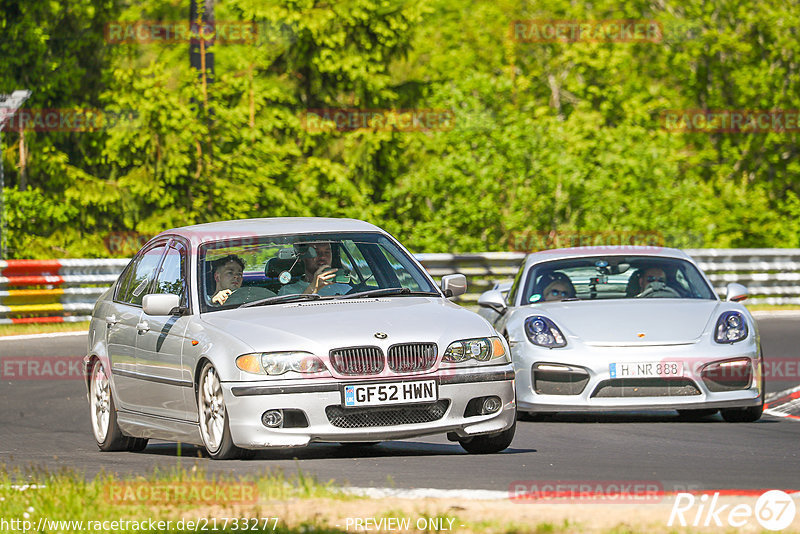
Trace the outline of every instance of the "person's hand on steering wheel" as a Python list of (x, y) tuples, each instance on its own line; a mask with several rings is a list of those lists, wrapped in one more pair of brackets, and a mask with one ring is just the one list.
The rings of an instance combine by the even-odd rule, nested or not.
[(218, 305), (224, 305), (230, 296), (235, 290), (227, 289), (223, 289), (218, 292), (211, 298), (211, 302)]
[(681, 296), (676, 290), (666, 284), (665, 282), (655, 281), (648, 284), (642, 292), (634, 298), (638, 298), (656, 297), (660, 296), (664, 298), (671, 297), (675, 297), (680, 298)]

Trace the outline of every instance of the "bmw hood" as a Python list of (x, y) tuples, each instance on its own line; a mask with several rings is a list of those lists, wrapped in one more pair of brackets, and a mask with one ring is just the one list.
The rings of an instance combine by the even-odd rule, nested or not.
[(239, 339), (252, 347), (254, 351), (287, 351), (302, 350), (324, 355), (332, 348), (370, 345), (384, 347), (398, 343), (419, 342), (437, 342), (442, 353), (452, 340), (496, 335), (494, 329), (481, 317), (444, 299), (424, 297), (400, 297), (396, 298), (327, 300), (272, 305), (220, 311), (202, 314), (203, 322)]
[(657, 345), (686, 344), (696, 343), (705, 332), (713, 328), (720, 311), (720, 301), (712, 300), (667, 299), (631, 300), (620, 300), (546, 303), (526, 308), (528, 315), (540, 314), (552, 319), (568, 338), (575, 338), (588, 345), (606, 346)]

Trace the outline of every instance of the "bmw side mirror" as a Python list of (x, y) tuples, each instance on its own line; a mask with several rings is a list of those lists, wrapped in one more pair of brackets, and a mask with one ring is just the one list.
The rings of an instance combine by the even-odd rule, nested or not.
[(441, 280), (441, 288), (446, 297), (450, 298), (466, 293), (467, 283), (466, 277), (462, 274), (452, 274), (443, 276)]
[(179, 295), (169, 294), (148, 294), (143, 297), (143, 310), (145, 314), (153, 316), (163, 316), (180, 314), (182, 310), (180, 306), (180, 299)]
[(736, 283), (729, 283), (726, 288), (726, 301), (740, 302), (748, 298), (749, 294), (748, 289), (744, 285)]
[(496, 289), (485, 292), (479, 296), (478, 305), (482, 307), (489, 308), (501, 314), (505, 312), (507, 305), (503, 293), (499, 290)]

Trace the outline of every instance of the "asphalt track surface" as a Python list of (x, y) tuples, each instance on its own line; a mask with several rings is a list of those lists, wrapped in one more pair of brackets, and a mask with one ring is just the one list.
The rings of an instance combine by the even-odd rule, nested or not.
[[(102, 471), (131, 475), (197, 464), (209, 472), (232, 475), (257, 474), (278, 468), (290, 475), (300, 470), (321, 480), (359, 487), (474, 489), (505, 491), (517, 481), (644, 481), (660, 483), (665, 491), (728, 489), (800, 489), (800, 421), (766, 415), (756, 423), (738, 424), (724, 423), (718, 414), (696, 422), (682, 422), (672, 413), (648, 413), (592, 415), (559, 415), (547, 422), (518, 422), (513, 446), (497, 455), (467, 455), (458, 445), (441, 436), (383, 443), (374, 447), (352, 449), (333, 444), (316, 444), (304, 449), (262, 452), (253, 460), (217, 462), (202, 456), (198, 448), (154, 441), (141, 453), (101, 453), (92, 438), (85, 388), (79, 379), (41, 380), (3, 380), (0, 386), (0, 467), (25, 469), (32, 466), (67, 467), (90, 477)], [(70, 356), (80, 360), (86, 349), (83, 335), (42, 339), (0, 340), (0, 359), (12, 357)], [(765, 358), (789, 362), (800, 360), (796, 341), (800, 317), (759, 319)], [(782, 391), (799, 385), (796, 362), (784, 375), (767, 382), (768, 392)]]

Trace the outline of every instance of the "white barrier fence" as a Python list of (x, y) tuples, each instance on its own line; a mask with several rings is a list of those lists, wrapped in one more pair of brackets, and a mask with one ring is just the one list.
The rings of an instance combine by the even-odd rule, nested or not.
[[(0, 261), (0, 323), (37, 322), (57, 322), (87, 320), (97, 298), (116, 278), (129, 260), (106, 260), (77, 259), (73, 260), (18, 260)], [(747, 286), (750, 292), (749, 304), (800, 305), (800, 249), (692, 249), (687, 251), (708, 275), (718, 293), (722, 295), (728, 282), (737, 282)], [(489, 289), (496, 283), (512, 280), (525, 256), (524, 253), (491, 252), (458, 254), (431, 253), (415, 255), (434, 278), (458, 272), (468, 277), (468, 293), (456, 300), (461, 304), (474, 306), (480, 293)]]

